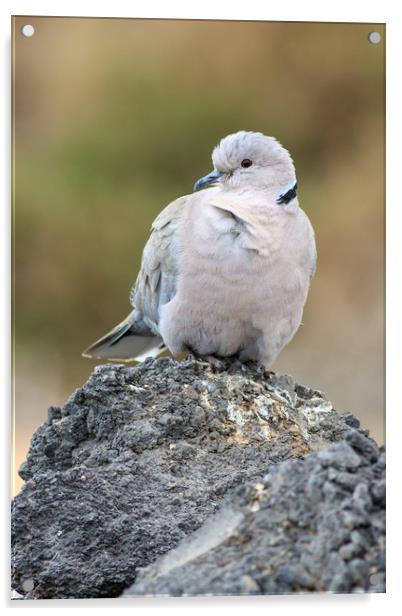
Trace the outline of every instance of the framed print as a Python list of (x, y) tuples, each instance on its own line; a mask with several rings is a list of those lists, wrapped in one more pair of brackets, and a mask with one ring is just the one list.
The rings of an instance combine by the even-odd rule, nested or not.
[(12, 587), (15, 600), (317, 593), (385, 593), (384, 299), (385, 141), (385, 24), (26, 16), (12, 17), (13, 278), (14, 482), (12, 510)]

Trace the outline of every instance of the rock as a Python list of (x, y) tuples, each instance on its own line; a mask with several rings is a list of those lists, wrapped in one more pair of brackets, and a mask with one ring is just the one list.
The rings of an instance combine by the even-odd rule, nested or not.
[[(191, 358), (179, 363), (166, 357), (131, 367), (116, 364), (97, 367), (87, 383), (73, 394), (63, 408), (50, 407), (47, 421), (34, 433), (26, 461), (19, 470), (26, 483), (12, 504), (12, 580), (14, 590), (26, 598), (116, 597), (132, 585), (139, 569), (155, 563), (159, 567), (164, 554), (170, 563), (163, 575), (144, 570), (129, 594), (180, 594), (190, 592), (244, 593), (279, 592), (287, 588), (317, 589), (318, 572), (329, 557), (327, 548), (338, 559), (323, 567), (327, 575), (336, 570), (337, 577), (331, 582), (320, 572), (322, 588), (341, 590), (348, 585), (374, 585), (379, 593), (383, 585), (383, 568), (374, 566), (377, 552), (373, 540), (382, 536), (384, 525), (376, 513), (384, 507), (383, 475), (386, 461), (350, 413), (339, 415), (322, 393), (296, 384), (291, 377), (265, 372), (259, 365), (225, 362), (222, 370)], [(222, 575), (216, 566), (213, 581), (196, 561), (209, 558), (212, 578), (213, 556), (229, 544), (228, 564)], [(184, 567), (182, 587), (178, 588), (168, 572)], [(264, 558), (265, 568), (260, 568), (248, 548), (255, 544), (257, 558)], [(369, 562), (372, 583), (366, 581), (364, 562)], [(352, 541), (351, 533), (361, 531), (364, 541)], [(347, 581), (348, 565), (354, 561), (353, 576)], [(184, 566), (172, 550), (179, 545)], [(149, 576), (162, 580), (152, 587)], [(320, 529), (316, 539), (310, 534), (312, 528)], [(342, 546), (357, 545), (338, 554)], [(296, 556), (301, 549), (307, 562)], [(293, 534), (298, 546), (292, 551)]]
[[(124, 592), (124, 596), (152, 595), (257, 594), (271, 594), (315, 591), (348, 592), (385, 592), (385, 561), (383, 555), (385, 537), (382, 525), (374, 523), (385, 519), (384, 505), (370, 505), (370, 519), (355, 518), (354, 530), (345, 525), (344, 513), (359, 512), (368, 502), (369, 485), (384, 476), (384, 467), (375, 460), (373, 447), (357, 450), (360, 481), (355, 489), (348, 483), (335, 481), (339, 469), (339, 457), (345, 449), (343, 442), (330, 446), (324, 461), (321, 453), (311, 453), (302, 460), (291, 460), (272, 466), (266, 476), (257, 483), (248, 482), (228, 495), (219, 511), (191, 536), (181, 541), (179, 546), (153, 564), (139, 571), (134, 585)], [(329, 480), (336, 490), (328, 497), (324, 489)], [(311, 488), (312, 484), (321, 492), (319, 499)]]
[(320, 453), (319, 457), (320, 463), (326, 466), (332, 466), (341, 469), (356, 470), (360, 464), (360, 458), (346, 442), (343, 442), (336, 448), (329, 449)]

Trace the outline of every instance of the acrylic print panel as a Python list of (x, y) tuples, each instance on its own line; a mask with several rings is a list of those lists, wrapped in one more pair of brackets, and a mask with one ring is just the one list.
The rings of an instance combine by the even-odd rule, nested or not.
[[(198, 594), (262, 594), (300, 592), (384, 592), (384, 317), (384, 74), (385, 28), (382, 24), (301, 23), (22, 17), (13, 19), (14, 394), (13, 589), (26, 599)], [(192, 203), (206, 203), (183, 237), (204, 255), (204, 265), (195, 267), (169, 215), (157, 224), (158, 245), (141, 278), (151, 303), (168, 289), (173, 298), (186, 266), (191, 310), (186, 310), (177, 334), (198, 335), (219, 357), (168, 358), (124, 363), (83, 357), (80, 353), (130, 313), (129, 290), (137, 276), (153, 219), (173, 200), (192, 193), (195, 182), (212, 171), (211, 152), (224, 136), (252, 130), (277, 139), (293, 158), (298, 181), (286, 153), (272, 141), (237, 138), (215, 161), (215, 185), (201, 187), (174, 210), (180, 222)], [(280, 327), (294, 317), (313, 271), (312, 240), (305, 227), (280, 233), (278, 220), (301, 220), (298, 202), (314, 228), (318, 259), (299, 329), (270, 367), (227, 357), (259, 313), (271, 329), (263, 344), (285, 343)], [(141, 332), (129, 322), (116, 335), (130, 350)], [(215, 195), (223, 212), (205, 227), (210, 195)], [(261, 258), (260, 277), (246, 267)], [(166, 266), (175, 282), (164, 287)], [(106, 357), (113, 357), (112, 341), (108, 338)], [(199, 309), (198, 326), (191, 315)], [(162, 313), (155, 311), (153, 327)]]

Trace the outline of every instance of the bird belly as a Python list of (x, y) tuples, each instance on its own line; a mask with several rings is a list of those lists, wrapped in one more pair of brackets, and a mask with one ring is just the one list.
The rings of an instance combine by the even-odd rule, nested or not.
[(293, 335), (299, 326), (308, 286), (301, 278), (296, 268), (292, 264), (287, 272), (282, 269), (283, 279), (278, 279), (275, 275), (276, 268), (271, 269), (268, 264), (255, 270), (255, 258), (252, 267), (248, 268), (243, 258), (240, 269), (234, 261), (228, 267), (218, 263), (214, 265), (203, 263), (199, 271), (195, 271), (180, 284), (175, 298), (161, 309), (159, 329), (165, 343), (173, 353), (191, 350), (202, 355), (214, 355), (225, 357), (240, 353), (244, 359), (255, 359), (270, 364)]

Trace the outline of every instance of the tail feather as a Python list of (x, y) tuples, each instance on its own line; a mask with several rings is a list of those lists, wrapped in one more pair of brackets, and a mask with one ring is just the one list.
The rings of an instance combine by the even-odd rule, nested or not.
[(144, 327), (141, 327), (141, 333), (135, 333), (135, 324), (134, 313), (131, 313), (127, 318), (109, 332), (94, 343), (82, 353), (83, 357), (102, 359), (127, 361), (136, 359), (140, 362), (148, 356), (156, 356), (164, 350), (165, 346), (161, 338), (152, 334), (144, 332)]

